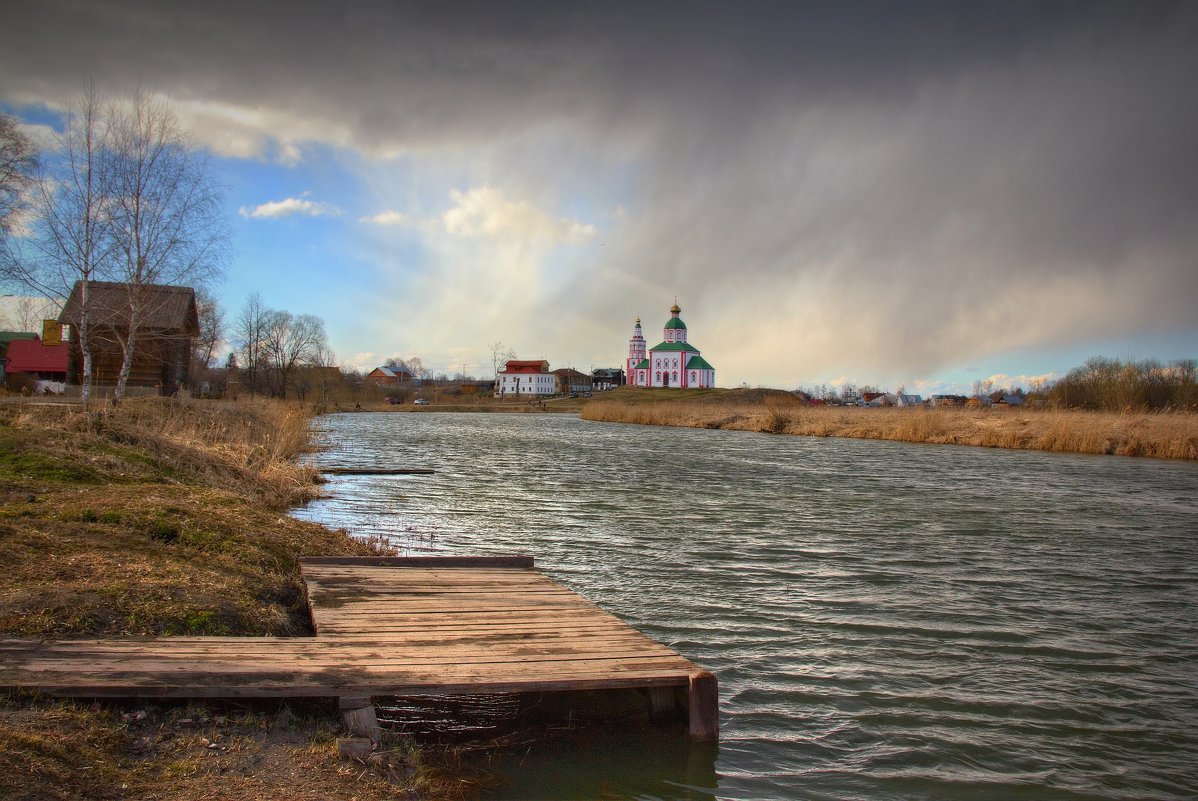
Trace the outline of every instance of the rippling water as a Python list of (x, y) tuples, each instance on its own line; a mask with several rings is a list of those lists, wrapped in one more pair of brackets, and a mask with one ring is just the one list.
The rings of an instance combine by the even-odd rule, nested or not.
[(409, 553), (530, 553), (548, 574), (720, 676), (722, 738), (713, 769), (697, 770), (687, 744), (614, 737), (585, 748), (548, 743), (525, 757), (504, 791), (514, 797), (800, 799), (1194, 799), (1198, 790), (1198, 464), (594, 423), (556, 415), (351, 414), (322, 418), (322, 467), (436, 467), (436, 476), (345, 477), (329, 484), (330, 498), (296, 511), (297, 516), (389, 538)]

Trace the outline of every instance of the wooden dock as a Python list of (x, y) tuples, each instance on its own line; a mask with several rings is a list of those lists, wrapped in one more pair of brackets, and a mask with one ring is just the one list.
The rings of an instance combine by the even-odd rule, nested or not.
[(535, 570), (531, 557), (341, 557), (301, 559), (316, 636), (289, 638), (255, 637), (186, 637), (35, 640), (0, 638), (0, 690), (30, 689), (56, 696), (218, 698), (336, 697), (350, 727), (361, 734), (378, 735), (372, 698), (394, 696), (642, 689), (655, 713), (679, 706), (687, 713), (691, 736), (698, 740), (718, 739), (717, 678)]

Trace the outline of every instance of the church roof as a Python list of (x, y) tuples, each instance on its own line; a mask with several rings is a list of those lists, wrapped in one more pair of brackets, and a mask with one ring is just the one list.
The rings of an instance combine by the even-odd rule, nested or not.
[(672, 317), (665, 325), (665, 329), (668, 330), (679, 329), (686, 330), (686, 324), (678, 317)]
[(634, 369), (647, 369), (650, 367), (650, 363), (647, 358), (642, 360), (634, 366)]
[(662, 351), (669, 352), (673, 351), (678, 352), (692, 352), (698, 354), (699, 349), (685, 342), (664, 342), (663, 342), (649, 349), (651, 353)]
[(714, 370), (714, 367), (708, 363), (705, 359), (698, 355), (696, 355), (687, 360), (686, 369), (697, 370), (697, 369), (710, 370)]

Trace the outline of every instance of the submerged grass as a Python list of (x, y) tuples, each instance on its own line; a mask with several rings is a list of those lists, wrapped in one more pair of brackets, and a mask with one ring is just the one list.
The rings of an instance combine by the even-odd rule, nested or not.
[[(293, 459), (308, 447), (309, 416), (302, 407), (264, 401), (229, 403), (147, 399), (91, 407), (0, 404), (0, 632), (0, 636), (172, 635), (177, 634), (298, 636), (312, 633), (297, 558), (306, 555), (371, 555), (379, 550), (350, 536), (289, 517), (286, 509), (318, 494), (318, 473)], [(173, 725), (179, 707), (152, 707), (148, 715), (162, 718), (154, 731), (134, 725), (148, 714), (43, 699), (0, 697), (0, 783), (9, 798), (258, 798), (393, 797), (402, 788), (431, 792), (435, 770), (399, 771), (387, 760), (349, 770), (337, 759), (332, 735), (340, 724), (335, 710), (315, 708), (287, 725), (239, 728), (236, 749), (218, 750), (199, 745), (199, 735)], [(262, 713), (275, 722), (281, 713), (278, 704)], [(197, 715), (214, 721), (217, 714), (201, 711)], [(235, 764), (234, 776), (219, 765)]]
[(1064, 452), (1188, 459), (1198, 459), (1198, 415), (1186, 412), (1136, 412), (1120, 413), (1055, 410), (930, 408), (868, 408), (808, 406), (789, 393), (776, 390), (748, 390), (662, 391), (631, 389), (613, 392), (584, 406), (582, 418), (600, 421), (753, 431), (807, 436), (858, 438)]

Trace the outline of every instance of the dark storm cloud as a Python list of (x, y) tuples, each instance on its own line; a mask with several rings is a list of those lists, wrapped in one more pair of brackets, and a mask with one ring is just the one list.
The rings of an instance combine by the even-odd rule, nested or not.
[[(602, 163), (634, 165), (636, 199), (618, 239), (607, 243), (608, 269), (625, 276), (584, 293), (596, 311), (623, 302), (615, 290), (641, 281), (701, 303), (768, 312), (774, 326), (745, 349), (806, 342), (808, 363), (842, 363), (855, 353), (866, 370), (889, 364), (919, 372), (999, 347), (1190, 326), (1197, 316), (1198, 106), (1192, 99), (1198, 67), (1198, 6), (1166, 3), (585, 3), (233, 4), (42, 2), (13, 10), (0, 41), (0, 97), (11, 102), (66, 99), (87, 75), (108, 86), (148, 85), (181, 100), (215, 102), (263, 113), (273, 135), (328, 140), (376, 154), (488, 145), (551, 126), (568, 131), (572, 148)], [(523, 151), (502, 169), (533, 184), (570, 170), (568, 147), (549, 164)]]

